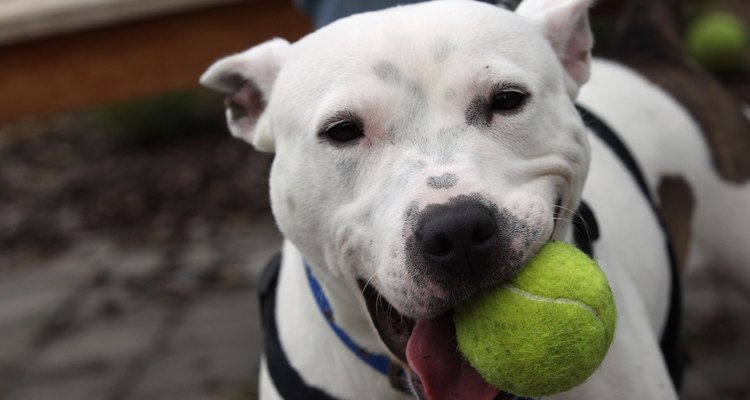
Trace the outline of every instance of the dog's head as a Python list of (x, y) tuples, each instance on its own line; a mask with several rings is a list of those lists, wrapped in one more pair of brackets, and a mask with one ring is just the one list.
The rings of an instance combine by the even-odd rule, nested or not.
[(259, 150), (276, 152), (271, 177), (271, 203), (280, 228), (320, 273), (345, 283), (369, 308), (378, 331), (391, 351), (404, 361), (412, 327), (419, 321), (442, 315), (478, 289), (507, 280), (548, 240), (560, 237), (578, 203), (590, 159), (585, 130), (573, 104), (580, 86), (587, 80), (592, 42), (586, 12), (592, 0), (526, 0), (515, 13), (483, 3), (464, 1), (440, 1), (358, 15), (336, 22), (292, 44), (276, 39), (215, 63), (202, 77), (203, 84), (228, 93), (227, 116), (232, 133), (249, 141)]

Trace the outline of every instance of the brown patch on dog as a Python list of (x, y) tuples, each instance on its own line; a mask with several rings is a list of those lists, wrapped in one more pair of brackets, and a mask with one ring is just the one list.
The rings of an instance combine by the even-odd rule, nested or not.
[(686, 267), (692, 235), (692, 219), (694, 212), (696, 201), (689, 183), (683, 177), (666, 177), (659, 183), (658, 190), (661, 211), (666, 230), (672, 241), (675, 259), (679, 271), (684, 272)]
[(617, 51), (617, 59), (640, 73), (674, 97), (693, 117), (702, 130), (710, 148), (714, 165), (724, 179), (737, 183), (742, 183), (750, 179), (750, 127), (750, 123), (741, 110), (741, 105), (718, 81), (689, 61), (683, 52), (678, 21), (681, 9), (680, 0), (632, 0), (625, 12), (624, 24)]

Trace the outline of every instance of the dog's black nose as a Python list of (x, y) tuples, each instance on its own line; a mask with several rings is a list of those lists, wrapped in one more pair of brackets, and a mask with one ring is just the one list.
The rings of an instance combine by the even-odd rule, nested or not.
[(437, 205), (431, 205), (427, 207), (419, 220), (415, 234), (417, 248), (422, 254), (423, 259), (433, 266), (439, 268), (441, 272), (458, 277), (470, 277), (480, 279), (482, 274), (492, 262), (491, 257), (499, 244), (499, 237), (496, 218), (490, 208), (475, 200), (464, 199), (463, 201), (458, 201)]

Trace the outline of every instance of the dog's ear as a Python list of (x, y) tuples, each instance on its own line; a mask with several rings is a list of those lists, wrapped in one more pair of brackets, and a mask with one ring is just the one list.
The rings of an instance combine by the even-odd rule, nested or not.
[(282, 39), (274, 39), (252, 47), (244, 52), (229, 56), (214, 63), (200, 78), (200, 83), (207, 87), (227, 94), (226, 103), (226, 113), (228, 125), (232, 134), (247, 141), (260, 151), (273, 152), (275, 145), (273, 135), (263, 117), (263, 113), (265, 109), (279, 71), (284, 63), (290, 46), (288, 42)]
[(580, 88), (589, 79), (590, 69), (591, 50), (593, 46), (593, 36), (590, 29), (588, 11), (594, 0), (523, 0), (516, 10), (518, 14), (530, 20), (535, 25), (540, 28), (556, 53), (567, 73), (566, 84), (568, 91), (572, 98), (576, 97)]

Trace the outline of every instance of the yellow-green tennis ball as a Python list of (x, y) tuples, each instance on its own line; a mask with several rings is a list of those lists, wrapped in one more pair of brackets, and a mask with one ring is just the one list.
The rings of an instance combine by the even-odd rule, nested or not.
[(706, 68), (719, 72), (725, 72), (741, 68), (746, 54), (748, 41), (748, 33), (741, 20), (729, 13), (720, 11), (713, 11), (701, 16), (690, 25), (685, 36), (685, 42), (686, 48), (691, 57)]
[(492, 386), (522, 396), (543, 396), (565, 391), (579, 385), (589, 377), (601, 363), (613, 339), (616, 319), (616, 310), (613, 296), (606, 278), (595, 262), (574, 246), (559, 242), (547, 243), (513, 281), (481, 291), (457, 307), (454, 318), (459, 349), (471, 366)]

